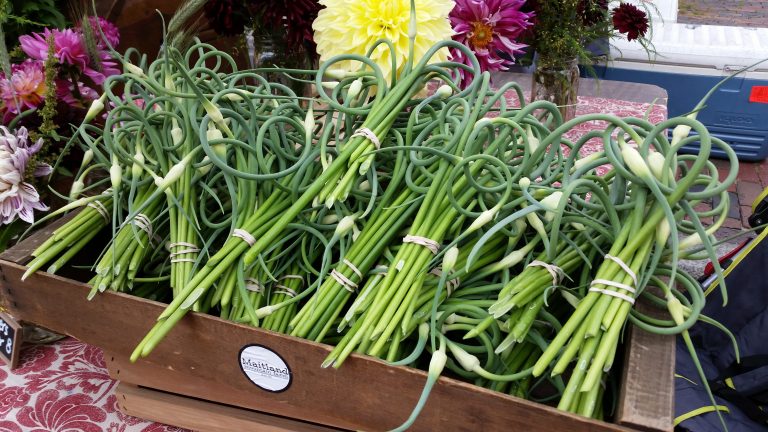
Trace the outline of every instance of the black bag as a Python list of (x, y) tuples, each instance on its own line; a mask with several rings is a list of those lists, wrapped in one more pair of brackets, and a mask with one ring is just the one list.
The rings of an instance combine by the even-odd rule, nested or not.
[[(768, 228), (742, 250), (728, 269), (726, 279), (729, 301), (723, 308), (721, 295), (714, 291), (715, 286), (705, 287), (711, 294), (707, 296), (703, 314), (720, 322), (735, 335), (741, 353), (741, 362), (737, 363), (731, 340), (717, 328), (704, 323), (698, 323), (690, 331), (701, 363), (717, 401), (717, 408), (723, 416), (730, 432), (768, 431), (768, 239)], [(704, 388), (699, 382), (698, 374), (684, 344), (679, 338), (677, 346), (675, 385), (676, 389), (675, 422), (676, 430), (697, 432), (722, 431), (722, 426)]]

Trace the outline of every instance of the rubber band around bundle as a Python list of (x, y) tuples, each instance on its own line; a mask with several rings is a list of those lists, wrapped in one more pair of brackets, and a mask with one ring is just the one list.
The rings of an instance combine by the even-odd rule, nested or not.
[(155, 241), (153, 227), (150, 219), (146, 215), (139, 213), (134, 218), (131, 222), (133, 225), (142, 230), (147, 234), (150, 244), (154, 239)]
[[(195, 263), (197, 259), (191, 258), (176, 258), (181, 255), (199, 253), (200, 249), (194, 245), (187, 243), (183, 245), (176, 243), (173, 247), (185, 246), (188, 248), (173, 252), (170, 254), (171, 262), (172, 263), (186, 262)], [(192, 245), (190, 246), (186, 245)]]
[(627, 264), (617, 257), (606, 253), (605, 258), (613, 261), (619, 265), (626, 274), (628, 274), (633, 281), (635, 286), (639, 285), (638, 284), (637, 276), (636, 275)]
[(175, 248), (178, 247), (185, 246), (183, 247), (193, 248), (197, 248), (199, 252), (199, 250), (198, 246), (194, 244), (187, 242), (177, 242), (173, 243), (168, 243), (166, 244), (166, 248), (170, 251)]
[(259, 293), (263, 293), (264, 291), (264, 286), (257, 280), (253, 278), (246, 278), (245, 281), (246, 282), (245, 286), (246, 290), (253, 292)]
[(284, 294), (288, 296), (289, 297), (293, 298), (297, 296), (297, 292), (294, 290), (285, 286), (278, 284), (274, 287), (278, 289), (273, 293), (276, 295), (280, 294)]
[(250, 246), (253, 247), (256, 242), (256, 238), (247, 231), (242, 229), (235, 229), (234, 231), (233, 229), (232, 237), (236, 237), (240, 238), (244, 241)]
[(358, 285), (349, 279), (341, 273), (334, 269), (331, 273), (331, 277), (332, 277), (349, 292), (354, 293), (358, 287)]
[(98, 201), (93, 201), (88, 203), (87, 206), (94, 209), (102, 216), (106, 223), (109, 223), (110, 220), (109, 213), (105, 206), (101, 202), (97, 200)]
[[(446, 281), (446, 285), (447, 295), (449, 298), (455, 290), (460, 286), (460, 278), (457, 277)], [(430, 273), (438, 277), (442, 277), (442, 269), (438, 267), (431, 269)]]
[(419, 245), (428, 248), (434, 255), (438, 254), (440, 247), (439, 243), (431, 239), (425, 237), (413, 235), (407, 235), (402, 239), (403, 243), (410, 243)]
[(636, 294), (636, 289), (630, 286), (625, 284), (603, 279), (596, 279), (592, 281), (592, 285), (596, 284), (600, 284), (617, 288), (625, 290), (633, 294)]
[(374, 145), (377, 150), (380, 149), (380, 140), (371, 129), (367, 128), (358, 128), (350, 137), (360, 136), (364, 137), (371, 141)]
[(535, 260), (528, 264), (528, 267), (541, 267), (545, 269), (549, 272), (552, 277), (553, 281), (553, 285), (558, 286), (565, 277), (564, 271), (559, 267), (555, 265), (551, 264), (538, 260)]
[(598, 292), (602, 294), (607, 295), (618, 298), (624, 301), (626, 301), (633, 305), (635, 304), (635, 299), (622, 293), (616, 291), (612, 291), (595, 287), (592, 287), (588, 290), (591, 292)]
[(383, 265), (379, 265), (375, 267), (374, 268), (371, 272), (374, 276), (385, 276), (387, 272), (388, 274), (389, 268), (390, 267)]
[(351, 269), (358, 277), (362, 279), (363, 275), (361, 271), (351, 262), (347, 259), (345, 257), (342, 261), (345, 265)]

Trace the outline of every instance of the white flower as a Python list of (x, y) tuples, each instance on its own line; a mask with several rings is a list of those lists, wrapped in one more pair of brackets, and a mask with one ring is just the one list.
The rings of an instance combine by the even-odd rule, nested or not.
[[(15, 136), (6, 127), (0, 126), (0, 224), (8, 224), (14, 221), (17, 217), (28, 223), (34, 222), (33, 210), (47, 211), (48, 207), (40, 201), (40, 196), (32, 185), (24, 181), (24, 176), (29, 162), (33, 155), (41, 149), (43, 142), (41, 138), (32, 146), (28, 146), (28, 133), (25, 127), (19, 128)], [(52, 168), (46, 164), (39, 164), (35, 167), (34, 176), (45, 176), (51, 172)]]

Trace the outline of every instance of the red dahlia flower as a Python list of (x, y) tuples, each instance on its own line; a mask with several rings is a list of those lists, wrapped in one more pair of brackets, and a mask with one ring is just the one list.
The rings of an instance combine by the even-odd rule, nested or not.
[(621, 33), (626, 34), (627, 40), (631, 41), (644, 36), (649, 28), (649, 22), (646, 13), (633, 5), (623, 2), (613, 10), (613, 26)]

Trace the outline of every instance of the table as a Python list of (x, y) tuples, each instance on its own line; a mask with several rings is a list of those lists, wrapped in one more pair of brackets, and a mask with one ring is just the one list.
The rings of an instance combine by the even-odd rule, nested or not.
[[(598, 113), (609, 113), (619, 117), (634, 117), (645, 118), (652, 123), (657, 124), (667, 119), (667, 91), (660, 87), (646, 84), (581, 78), (579, 85), (578, 103), (576, 116)], [(492, 83), (497, 84), (515, 80), (529, 96), (531, 85), (531, 74), (503, 72), (492, 73)], [(574, 140), (590, 130), (603, 129), (608, 125), (604, 121), (589, 121), (580, 124), (565, 134), (568, 139)], [(601, 148), (599, 139), (591, 139), (581, 150), (582, 156), (593, 153)], [(516, 107), (516, 97), (506, 98)]]
[(106, 369), (102, 350), (71, 338), (67, 338), (48, 345), (24, 345), (18, 368), (12, 371), (5, 365), (0, 366), (0, 432), (47, 432), (72, 431), (95, 432), (103, 431), (116, 432), (183, 432), (183, 429), (151, 422), (122, 414), (117, 408), (117, 402), (114, 392), (117, 383), (111, 379)]
[[(0, 432), (40, 432), (75, 431), (96, 432), (100, 431), (119, 432), (180, 432), (184, 429), (146, 421), (122, 414), (118, 409), (114, 392), (117, 383), (108, 376), (102, 350), (68, 337), (49, 345), (32, 345), (24, 348), (21, 355), (20, 367), (12, 371), (4, 364), (0, 366)], [(661, 94), (658, 87), (638, 84), (604, 82), (599, 86), (589, 80), (580, 87), (579, 103), (577, 115), (602, 112), (622, 116), (647, 117), (653, 123), (662, 122), (667, 116), (665, 93)], [(603, 122), (585, 122), (569, 132), (569, 138), (573, 139), (589, 130), (606, 127)], [(586, 154), (596, 151), (600, 145), (598, 140), (592, 140), (581, 150)], [(608, 94), (619, 95), (624, 99), (607, 98)]]

